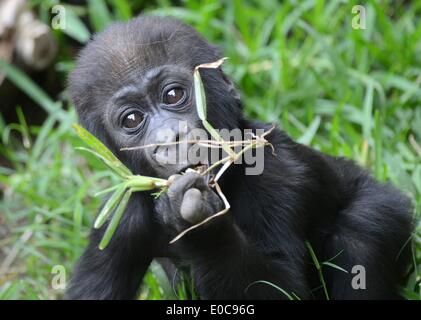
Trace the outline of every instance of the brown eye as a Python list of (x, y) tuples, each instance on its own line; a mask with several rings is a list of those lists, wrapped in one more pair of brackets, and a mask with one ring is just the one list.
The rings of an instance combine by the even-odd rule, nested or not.
[(185, 93), (183, 89), (181, 88), (173, 88), (169, 90), (164, 94), (164, 103), (168, 105), (176, 104), (178, 102), (183, 98)]
[(123, 127), (127, 129), (133, 129), (138, 127), (142, 122), (144, 117), (143, 117), (142, 113), (136, 111), (128, 114), (124, 117), (122, 124)]

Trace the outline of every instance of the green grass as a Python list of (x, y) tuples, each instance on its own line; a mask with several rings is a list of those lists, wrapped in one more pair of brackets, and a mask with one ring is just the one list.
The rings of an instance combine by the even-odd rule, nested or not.
[[(68, 28), (65, 33), (55, 31), (60, 47), (60, 58), (55, 68), (64, 78), (73, 65), (73, 56), (66, 48), (70, 37), (82, 43), (86, 42), (88, 30), (81, 21), (81, 16), (87, 16), (94, 30), (99, 31), (111, 21), (118, 19), (126, 20), (141, 9), (151, 13), (173, 15), (191, 24), (211, 41), (219, 45), (229, 59), (222, 67), (235, 81), (241, 93), (247, 116), (276, 123), (297, 140), (329, 154), (351, 158), (367, 168), (381, 181), (390, 181), (410, 196), (416, 209), (413, 215), (420, 216), (421, 208), (421, 23), (421, 3), (414, 1), (364, 1), (367, 12), (367, 30), (355, 30), (351, 28), (353, 1), (285, 1), (280, 6), (276, 0), (258, 1), (184, 1), (182, 7), (171, 7), (170, 1), (157, 1), (147, 6), (124, 0), (108, 0), (108, 7), (102, 5), (102, 1), (91, 1), (88, 7), (69, 7)], [(87, 159), (74, 149), (81, 144), (70, 126), (77, 120), (74, 109), (69, 105), (64, 91), (54, 102), (28, 78), (11, 66), (0, 63), (0, 68), (16, 86), (48, 112), (49, 116), (41, 127), (29, 126), (17, 107), (20, 124), (6, 124), (0, 116), (0, 154), (13, 165), (0, 167), (0, 189), (3, 193), (0, 204), (0, 264), (10, 261), (4, 273), (0, 269), (0, 299), (40, 299), (61, 298), (62, 292), (51, 288), (53, 265), (64, 265), (70, 277), (72, 267), (86, 244), (88, 233), (100, 205), (100, 199), (92, 197), (95, 193), (115, 182), (103, 166), (93, 158)], [(146, 277), (140, 297), (146, 299), (174, 298), (174, 292), (158, 265), (154, 264)], [(413, 262), (408, 281), (402, 289), (408, 299), (421, 299), (421, 227), (419, 223), (414, 238)], [(59, 2), (31, 0), (45, 22), (49, 20), (49, 5)], [(179, 298), (187, 298), (182, 287), (177, 292)]]

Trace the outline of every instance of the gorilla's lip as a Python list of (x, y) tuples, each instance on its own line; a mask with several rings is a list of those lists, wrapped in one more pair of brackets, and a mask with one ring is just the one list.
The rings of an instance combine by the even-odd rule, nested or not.
[(213, 176), (212, 172), (209, 172), (204, 175), (203, 174), (209, 167), (209, 165), (208, 164), (204, 164), (200, 163), (198, 164), (190, 164), (186, 166), (181, 170), (179, 171), (179, 175), (180, 173), (184, 173), (189, 169), (191, 169), (197, 172), (203, 176), (207, 184), (209, 184)]
[(200, 163), (196, 164), (188, 164), (180, 169), (179, 172), (180, 173), (182, 173), (189, 169), (196, 170), (194, 171), (204, 172), (209, 166), (208, 164)]

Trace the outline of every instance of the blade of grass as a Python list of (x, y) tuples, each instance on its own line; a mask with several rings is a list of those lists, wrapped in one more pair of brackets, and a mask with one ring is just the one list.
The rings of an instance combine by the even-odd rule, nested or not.
[(99, 249), (101, 250), (105, 249), (108, 245), (118, 226), (129, 200), (132, 193), (129, 189), (124, 195), (113, 216), (109, 224), (99, 245)]
[(129, 3), (125, 0), (112, 0), (113, 5), (115, 9), (116, 15), (119, 21), (120, 20), (126, 21), (133, 17), (133, 14), (132, 9)]
[(253, 285), (258, 284), (265, 284), (270, 286), (281, 292), (283, 294), (290, 300), (294, 300), (293, 296), (290, 295), (287, 291), (272, 283), (268, 281), (263, 280), (260, 280), (253, 282), (246, 287), (245, 292), (247, 292), (249, 288)]
[(78, 147), (75, 149), (79, 150), (84, 151), (93, 155), (97, 158), (99, 159), (110, 169), (121, 178), (124, 179), (128, 178), (131, 174), (132, 173), (127, 173), (118, 163), (112, 162), (104, 157), (98, 153), (88, 148), (82, 147)]
[(307, 240), (306, 242), (305, 242), (308, 249), (311, 257), (319, 275), (319, 278), (322, 284), (324, 290), (325, 296), (327, 300), (330, 300), (329, 295), (327, 289), (326, 283), (322, 272), (322, 268), (311, 245)]
[(369, 140), (372, 124), (373, 100), (373, 86), (370, 82), (367, 86), (366, 93), (364, 100), (363, 107), (364, 114), (363, 125), (363, 136), (366, 141), (370, 141)]
[(95, 229), (98, 229), (102, 227), (102, 226), (106, 221), (109, 216), (119, 203), (122, 199), (125, 193), (126, 189), (126, 183), (121, 183), (118, 188), (108, 200), (103, 207), (95, 221), (94, 226)]
[(71, 7), (67, 6), (65, 8), (66, 22), (66, 26), (61, 31), (66, 34), (70, 37), (83, 44), (87, 43), (90, 38), (90, 32), (84, 24)]
[[(85, 129), (80, 126), (76, 124), (73, 124), (74, 129), (75, 129), (78, 136), (87, 144), (102, 158), (106, 160), (114, 166), (115, 166), (114, 170), (116, 170), (124, 175), (130, 176), (132, 173), (105, 145), (94, 136)], [(93, 152), (90, 150), (91, 154)], [(87, 151), (85, 147), (86, 152)]]
[(378, 110), (376, 110), (374, 117), (374, 123), (375, 127), (374, 130), (375, 152), (375, 167), (374, 165), (375, 173), (375, 177), (380, 180), (383, 181), (385, 177), (384, 177), (383, 173), (382, 148), (382, 127), (380, 117)]
[(322, 263), (322, 265), (326, 265), (338, 270), (344, 272), (344, 273), (348, 273), (348, 271), (337, 265), (327, 261), (326, 261)]
[(320, 116), (316, 116), (304, 133), (298, 140), (298, 142), (303, 144), (307, 145), (311, 144), (311, 142), (316, 134), (321, 122), (321, 118)]
[(88, 5), (89, 15), (90, 21), (94, 29), (98, 32), (103, 30), (106, 26), (110, 24), (112, 20), (111, 17), (110, 13), (104, 0), (90, 0), (88, 1)]

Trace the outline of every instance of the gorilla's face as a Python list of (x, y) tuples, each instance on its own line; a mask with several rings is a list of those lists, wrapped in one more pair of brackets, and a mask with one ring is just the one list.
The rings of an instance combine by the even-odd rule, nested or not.
[[(217, 49), (200, 36), (194, 29), (174, 19), (154, 17), (141, 17), (124, 24), (115, 24), (97, 36), (82, 50), (75, 70), (69, 77), (69, 90), (83, 125), (106, 144), (134, 173), (162, 177), (166, 178), (188, 167), (199, 165), (207, 160), (202, 151), (195, 155), (192, 163), (190, 148), (195, 147), (187, 140), (207, 139), (203, 135), (197, 136), (197, 131), (192, 134), (192, 128), (202, 128), (196, 110), (193, 91), (193, 70), (196, 65), (215, 61), (221, 57)], [(209, 122), (216, 128), (232, 129), (238, 127), (241, 111), (239, 100), (231, 83), (221, 70), (201, 70), (206, 94)], [(124, 148), (143, 147), (136, 150), (120, 150)], [(155, 144), (167, 144), (160, 147)], [(183, 139), (183, 144), (176, 144)]]
[[(113, 144), (122, 148), (142, 147), (141, 149), (121, 151), (128, 153), (132, 153), (131, 157), (140, 158), (145, 158), (151, 168), (157, 176), (167, 178), (171, 175), (179, 172), (188, 167), (198, 165), (200, 160), (188, 156), (193, 144), (187, 142), (196, 138), (193, 130), (202, 126), (195, 110), (193, 87), (193, 79), (191, 71), (181, 67), (172, 65), (165, 65), (150, 69), (137, 81), (123, 87), (115, 92), (105, 107), (103, 119), (109, 136), (113, 138)], [(203, 163), (207, 159), (201, 159)]]

